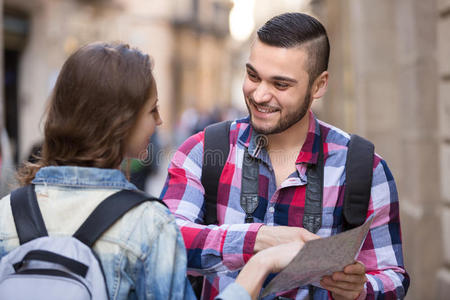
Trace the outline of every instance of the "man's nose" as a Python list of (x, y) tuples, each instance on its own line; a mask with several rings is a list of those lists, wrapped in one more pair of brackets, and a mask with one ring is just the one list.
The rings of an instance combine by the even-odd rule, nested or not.
[(270, 89), (267, 84), (268, 83), (262, 82), (260, 82), (260, 83), (256, 89), (255, 90), (253, 94), (254, 101), (257, 103), (263, 103), (267, 102), (271, 100), (272, 96)]

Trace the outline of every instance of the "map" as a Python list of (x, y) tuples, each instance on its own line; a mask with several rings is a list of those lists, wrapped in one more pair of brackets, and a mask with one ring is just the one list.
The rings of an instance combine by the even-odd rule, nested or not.
[(321, 278), (326, 275), (330, 275), (334, 272), (338, 271), (342, 271), (345, 266), (354, 263), (372, 223), (373, 219), (372, 214), (363, 225), (330, 237), (308, 241), (285, 269), (284, 269), (273, 278), (262, 293), (262, 297), (279, 292), (310, 284), (318, 286)]

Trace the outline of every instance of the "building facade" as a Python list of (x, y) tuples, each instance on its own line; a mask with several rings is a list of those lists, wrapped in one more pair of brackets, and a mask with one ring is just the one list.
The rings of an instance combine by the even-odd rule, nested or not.
[[(361, 0), (357, 1), (347, 0), (257, 0), (254, 6), (254, 18), (257, 27), (270, 17), (284, 11), (297, 11), (306, 9), (320, 19), (328, 30), (332, 49), (330, 61), (330, 81), (327, 95), (315, 104), (314, 109), (320, 118), (349, 132), (357, 133), (373, 141), (377, 152), (386, 159), (396, 179), (400, 200), (405, 265), (411, 276), (411, 285), (407, 299), (446, 299), (450, 293), (450, 58), (450, 0)], [(74, 49), (86, 43), (98, 40), (123, 40), (151, 54), (155, 61), (155, 75), (157, 79), (162, 116), (165, 122), (161, 135), (170, 138), (181, 112), (188, 108), (206, 111), (236, 103), (244, 103), (240, 89), (251, 40), (241, 43), (231, 41), (228, 32), (228, 15), (233, 3), (227, 0), (170, 0), (166, 1), (124, 0), (1, 0), (3, 30), (0, 45), (4, 52), (0, 77), (4, 81), (0, 111), (0, 125), (7, 128), (18, 160), (26, 157), (32, 145), (42, 138), (41, 119), (45, 104), (63, 62)]]
[(415, 1), (403, 0), (392, 1), (386, 0), (372, 1), (368, 0), (352, 1), (312, 0), (311, 9), (325, 22), (331, 38), (330, 85), (320, 112), (322, 118), (350, 132), (358, 133), (372, 140), (376, 146), (376, 151), (386, 159), (396, 179), (400, 199), (403, 245), (406, 266), (411, 276), (411, 284), (407, 299), (447, 299), (450, 292), (450, 99), (450, 61), (448, 57), (450, 50), (450, 0)]
[(161, 111), (164, 122), (162, 136), (169, 136), (181, 111), (190, 106), (207, 111), (212, 109), (215, 105), (225, 103), (229, 97), (228, 75), (229, 55), (227, 50), (228, 30), (228, 16), (231, 6), (228, 0), (182, 0), (160, 1), (132, 0), (96, 0), (92, 1), (78, 0), (4, 0), (3, 5), (5, 43), (3, 48), (6, 60), (4, 65), (5, 83), (5, 95), (1, 107), (7, 112), (2, 115), (2, 123), (6, 124), (16, 155), (16, 162), (27, 157), (32, 145), (39, 142), (42, 137), (41, 120), (45, 105), (55, 82), (60, 68), (67, 57), (80, 46), (95, 41), (123, 41), (150, 54), (155, 62), (154, 72), (157, 80)]

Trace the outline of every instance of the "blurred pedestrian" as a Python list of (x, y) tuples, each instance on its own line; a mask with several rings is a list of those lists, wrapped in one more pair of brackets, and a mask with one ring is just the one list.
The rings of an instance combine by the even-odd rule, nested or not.
[(160, 153), (161, 149), (158, 133), (156, 132), (151, 136), (149, 145), (147, 147), (147, 151), (142, 153), (142, 157), (136, 158), (132, 158), (122, 164), (122, 169), (128, 170), (130, 174), (130, 182), (134, 184), (137, 188), (143, 191), (147, 191), (147, 184), (149, 176), (153, 175), (158, 172), (160, 163), (159, 158), (161, 157)]
[(0, 197), (7, 195), (13, 188), (17, 186), (17, 184), (14, 176), (15, 172), (14, 162), (13, 162), (10, 143), (9, 140), (8, 135), (5, 128), (0, 128)]

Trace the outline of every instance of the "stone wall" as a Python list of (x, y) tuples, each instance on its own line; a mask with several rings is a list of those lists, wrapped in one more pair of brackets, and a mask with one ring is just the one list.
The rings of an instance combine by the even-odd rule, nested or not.
[[(46, 103), (57, 77), (60, 68), (67, 57), (77, 48), (85, 44), (96, 41), (124, 41), (152, 55), (157, 62), (155, 70), (159, 85), (159, 96), (170, 101), (172, 88), (169, 73), (165, 72), (170, 69), (170, 53), (166, 47), (171, 48), (170, 23), (164, 13), (165, 4), (158, 9), (151, 9), (146, 5), (139, 5), (138, 1), (82, 1), (36, 0), (32, 1), (24, 0), (5, 0), (6, 6), (25, 12), (30, 17), (30, 30), (27, 43), (20, 56), (18, 92), (19, 116), (20, 159), (26, 158), (30, 150), (31, 146), (42, 139), (42, 117)], [(167, 102), (161, 108), (164, 115), (171, 102)]]
[(345, 130), (358, 133), (372, 140), (376, 146), (376, 150), (387, 162), (396, 179), (400, 199), (403, 245), (406, 267), (411, 277), (411, 284), (407, 299), (442, 299), (450, 293), (450, 106), (450, 61), (448, 57), (450, 50), (450, 0), (432, 1), (409, 0), (349, 1), (316, 0), (311, 2), (314, 11), (324, 22), (329, 32), (332, 51), (330, 65), (330, 78), (329, 91), (323, 101), (321, 117)]
[[(4, 101), (3, 97), (3, 84), (1, 84), (0, 89), (0, 133), (3, 129), (4, 123), (5, 123), (4, 116), (4, 110), (3, 105)], [(3, 0), (0, 0), (0, 24), (4, 23), (3, 22)], [(0, 31), (0, 49), (3, 49), (3, 31), (4, 30)], [(3, 54), (0, 58), (0, 70), (3, 70)], [(3, 82), (3, 72), (0, 72), (0, 82)]]
[(398, 64), (399, 92), (401, 108), (399, 116), (401, 123), (400, 131), (402, 150), (401, 180), (399, 186), (402, 214), (402, 224), (406, 265), (411, 276), (410, 299), (436, 299), (437, 283), (436, 279), (437, 271), (442, 264), (441, 209), (439, 160), (438, 115), (438, 99), (436, 83), (438, 79), (437, 69), (439, 61), (436, 55), (437, 43), (437, 17), (436, 1), (411, 1), (403, 0), (397, 2), (393, 8), (396, 12), (397, 23), (396, 27), (398, 48)]
[(450, 61), (449, 57), (450, 51), (450, 40), (449, 36), (450, 28), (450, 0), (439, 0), (438, 5), (438, 14), (439, 18), (437, 27), (438, 37), (438, 45), (437, 49), (439, 66), (438, 71), (439, 112), (440, 126), (439, 135), (440, 139), (440, 155), (441, 161), (440, 166), (441, 182), (441, 188), (440, 190), (443, 200), (441, 208), (442, 212), (442, 229), (441, 238), (443, 241), (443, 263), (439, 271), (438, 278), (438, 298), (441, 299), (447, 298), (450, 293)]

